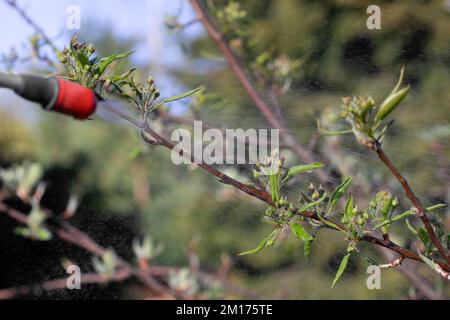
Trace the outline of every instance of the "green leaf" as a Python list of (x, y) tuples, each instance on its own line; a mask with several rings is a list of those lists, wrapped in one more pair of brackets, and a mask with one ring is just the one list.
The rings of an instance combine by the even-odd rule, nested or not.
[(291, 229), (296, 236), (298, 238), (305, 242), (314, 240), (314, 239), (300, 224), (296, 223), (290, 225)]
[(142, 147), (139, 146), (132, 149), (127, 156), (128, 159), (131, 160), (135, 160), (140, 157), (143, 153), (143, 151)]
[(100, 75), (98, 76), (102, 75), (110, 64), (117, 60), (125, 58), (129, 56), (135, 52), (136, 51), (131, 51), (121, 54), (115, 54), (111, 56), (102, 58), (94, 67), (95, 69), (95, 74)]
[(48, 241), (52, 239), (52, 234), (50, 231), (43, 227), (41, 227), (34, 231), (33, 232), (33, 236), (36, 240), (43, 241)]
[(258, 253), (266, 247), (275, 245), (274, 244), (274, 242), (278, 235), (280, 230), (279, 229), (275, 229), (269, 236), (261, 241), (256, 248), (237, 254), (240, 256), (254, 254)]
[(304, 165), (300, 165), (292, 167), (289, 169), (285, 177), (282, 182), (286, 182), (292, 179), (298, 175), (307, 172), (309, 173), (317, 169), (322, 168), (325, 166), (321, 163), (317, 162), (312, 164)]
[(343, 231), (342, 228), (339, 227), (334, 223), (322, 217), (322, 216), (319, 212), (317, 215), (320, 221), (325, 225), (331, 228), (336, 230)]
[(353, 197), (352, 194), (349, 198), (345, 207), (344, 215), (342, 223), (347, 223), (351, 221), (353, 217), (354, 213), (353, 212)]
[(351, 254), (352, 253), (347, 253), (343, 258), (341, 262), (338, 270), (335, 276), (334, 280), (332, 284), (332, 289), (345, 271), (348, 263), (349, 258)]
[(330, 198), (329, 204), (328, 213), (329, 214), (333, 208), (350, 187), (352, 182), (352, 178), (350, 177), (346, 179), (333, 191), (333, 192)]
[(78, 59), (80, 63), (81, 66), (84, 67), (87, 65), (90, 65), (90, 62), (88, 56), (83, 53), (79, 51), (78, 52)]
[(414, 210), (409, 210), (401, 214), (395, 216), (390, 219), (392, 223), (393, 222), (399, 221), (414, 215), (416, 214), (416, 211)]
[(325, 129), (321, 126), (320, 120), (317, 120), (317, 126), (318, 130), (321, 135), (330, 136), (335, 136), (342, 135), (346, 134), (353, 133), (353, 130), (347, 130), (333, 131), (329, 131)]
[(397, 215), (392, 218), (388, 220), (386, 220), (379, 224), (375, 226), (375, 229), (377, 229), (390, 224), (397, 221), (404, 219), (416, 214), (415, 210), (409, 210), (399, 215)]
[(404, 66), (403, 66), (400, 73), (399, 79), (395, 87), (391, 92), (390, 95), (392, 95), (399, 91), (401, 85), (403, 82), (405, 70)]
[(20, 236), (30, 238), (32, 233), (30, 229), (25, 227), (18, 227), (14, 229), (14, 232), (15, 234)]
[(395, 110), (395, 109), (400, 103), (408, 94), (410, 90), (410, 86), (409, 86), (405, 88), (396, 92), (396, 93), (391, 95), (386, 98), (384, 102), (380, 105), (379, 109), (375, 117), (375, 121), (382, 121), (391, 113)]
[(52, 239), (52, 233), (47, 229), (43, 227), (33, 228), (19, 227), (14, 229), (15, 234), (27, 238), (42, 241), (48, 241)]
[(309, 241), (305, 241), (304, 246), (304, 255), (307, 261), (308, 260), (309, 260), (312, 244), (314, 240), (307, 240)]
[(432, 269), (436, 271), (441, 269), (439, 265), (437, 263), (430, 259), (425, 256), (419, 252), (418, 253), (419, 255), (424, 262)]
[(429, 246), (428, 245), (430, 242), (431, 241), (428, 234), (425, 229), (421, 228), (419, 228), (418, 232), (418, 236), (425, 246)]
[(418, 234), (417, 230), (413, 228), (408, 219), (407, 220), (406, 218), (405, 223), (407, 227), (414, 235), (418, 235)]
[(187, 92), (183, 93), (179, 95), (164, 99), (157, 104), (153, 109), (155, 109), (159, 107), (164, 104), (172, 102), (186, 98), (193, 95), (198, 92), (204, 89), (204, 86), (197, 87), (197, 88)]
[(447, 204), (438, 204), (425, 208), (426, 212), (431, 212), (439, 209), (444, 208), (448, 206)]
[(431, 253), (434, 247), (432, 242), (427, 232), (423, 227), (419, 228), (418, 233), (417, 235), (424, 245), (427, 254)]
[(315, 201), (309, 203), (304, 206), (298, 210), (298, 213), (301, 213), (306, 211), (309, 210), (309, 209), (319, 205), (320, 204), (326, 199), (327, 195), (325, 193), (321, 198)]
[[(127, 78), (135, 71), (138, 70), (135, 68), (130, 69), (128, 72), (127, 72), (119, 76), (111, 76), (110, 79), (114, 82), (115, 82), (126, 79)], [(119, 83), (118, 85), (120, 86)]]
[(272, 202), (277, 203), (279, 199), (279, 191), (280, 187), (279, 180), (279, 173), (277, 173), (269, 175), (269, 181), (270, 193), (272, 198)]

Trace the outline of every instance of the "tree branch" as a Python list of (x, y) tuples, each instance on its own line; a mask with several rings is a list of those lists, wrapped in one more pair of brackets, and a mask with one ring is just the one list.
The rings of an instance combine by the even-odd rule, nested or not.
[[(270, 194), (266, 190), (261, 190), (251, 186), (245, 185), (221, 172), (209, 165), (199, 161), (195, 157), (184, 150), (180, 155), (181, 155), (193, 163), (198, 163), (197, 165), (204, 170), (217, 177), (220, 182), (230, 185), (262, 201), (271, 206), (276, 208), (276, 205), (272, 201)], [(412, 251), (398, 245), (388, 238), (382, 239), (370, 235), (366, 235), (360, 239), (362, 240), (389, 249), (399, 254), (405, 259), (411, 259), (416, 261), (423, 262), (419, 255)], [(146, 123), (140, 123), (133, 119), (130, 123), (134, 125), (141, 130), (145, 142), (154, 145), (159, 145), (171, 150), (175, 149), (175, 145), (168, 141), (157, 133)], [(294, 208), (293, 213), (320, 222), (324, 219), (330, 222), (338, 227), (338, 231), (346, 232), (346, 228), (341, 224), (325, 218), (320, 219), (316, 213), (308, 211), (300, 212), (299, 208)], [(107, 105), (107, 110), (121, 117), (125, 114), (124, 113), (111, 105)], [(440, 264), (444, 270), (448, 270), (448, 266)], [(125, 115), (124, 119), (128, 120), (129, 116)]]
[[(57, 279), (43, 282), (39, 284), (28, 286), (20, 286), (4, 289), (0, 289), (0, 300), (6, 300), (26, 296), (39, 294), (42, 292), (46, 292), (60, 290), (67, 290), (67, 278), (60, 278), (62, 279)], [(99, 274), (93, 273), (82, 274), (80, 277), (80, 284), (104, 284), (114, 282), (121, 282), (131, 277), (133, 275), (128, 268), (118, 270), (111, 276), (107, 277)]]
[[(402, 186), (408, 199), (409, 199), (415, 208), (416, 208), (418, 217), (421, 219), (430, 238), (433, 243), (449, 266), (450, 264), (450, 257), (448, 252), (443, 246), (435, 232), (434, 229), (429, 220), (419, 198), (415, 194), (405, 177), (399, 171), (384, 151), (379, 143), (375, 143), (373, 149), (378, 155), (380, 159), (389, 169)], [(448, 270), (448, 265), (446, 269)]]

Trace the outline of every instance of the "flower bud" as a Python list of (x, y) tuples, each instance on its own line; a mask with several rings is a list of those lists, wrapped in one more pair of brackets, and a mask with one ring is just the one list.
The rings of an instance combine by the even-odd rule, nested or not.
[(59, 61), (63, 64), (66, 64), (68, 61), (66, 56), (62, 54), (59, 54), (58, 57)]
[(89, 44), (87, 48), (88, 53), (92, 54), (95, 53), (96, 50), (94, 46), (92, 45), (94, 44)]

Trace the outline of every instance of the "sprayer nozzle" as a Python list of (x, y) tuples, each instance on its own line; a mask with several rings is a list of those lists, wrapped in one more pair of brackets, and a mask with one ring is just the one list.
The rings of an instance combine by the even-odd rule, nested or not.
[(74, 118), (82, 120), (86, 119), (95, 112), (97, 103), (95, 93), (91, 90), (73, 82), (62, 79), (52, 78), (48, 78), (32, 75), (27, 75), (17, 76), (0, 73), (0, 86), (6, 87), (14, 90), (19, 95), (28, 100), (35, 102), (40, 103), (44, 109), (53, 111), (73, 116)]
[(57, 79), (58, 87), (58, 92), (55, 103), (51, 106), (51, 110), (69, 115), (82, 120), (86, 119), (95, 112), (97, 104), (95, 93), (91, 90), (80, 85), (63, 79)]

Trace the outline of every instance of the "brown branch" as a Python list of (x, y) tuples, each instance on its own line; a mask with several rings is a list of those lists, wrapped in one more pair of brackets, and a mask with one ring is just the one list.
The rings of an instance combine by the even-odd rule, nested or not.
[[(197, 164), (201, 168), (213, 175), (217, 177), (220, 182), (224, 184), (231, 185), (240, 190), (269, 204), (274, 206), (270, 195), (267, 191), (258, 189), (254, 187), (244, 184), (232, 178), (211, 166), (204, 163), (195, 158), (195, 156), (188, 153), (184, 150), (180, 150), (180, 155), (182, 155), (188, 159), (193, 163)], [(157, 133), (146, 123), (144, 125), (143, 137), (145, 141), (151, 144), (155, 144), (155, 143), (152, 139), (156, 139), (156, 144), (159, 145), (163, 146), (170, 150), (174, 150), (176, 147), (174, 144), (163, 138)]]
[[(417, 272), (414, 270), (412, 270), (412, 265), (408, 264), (402, 264), (402, 265), (395, 269), (399, 272), (421, 293), (421, 295), (428, 299), (433, 300), (444, 300), (443, 296), (437, 292), (433, 289), (431, 284)], [(378, 250), (386, 259), (394, 259), (394, 253), (384, 248), (379, 247)], [(399, 261), (397, 259), (392, 262)]]
[[(373, 149), (378, 155), (380, 159), (389, 169), (402, 186), (408, 199), (409, 199), (415, 208), (416, 208), (418, 217), (421, 219), (428, 234), (431, 240), (437, 249), (449, 266), (450, 264), (450, 256), (447, 250), (443, 246), (435, 232), (435, 231), (428, 218), (428, 217), (420, 200), (413, 191), (405, 177), (399, 171), (384, 151), (379, 143), (374, 143)], [(448, 271), (448, 265), (446, 269)]]
[[(180, 155), (181, 155), (189, 160), (193, 163), (199, 163), (198, 166), (218, 178), (220, 182), (230, 185), (262, 201), (271, 206), (276, 208), (276, 205), (272, 201), (270, 194), (264, 190), (258, 189), (252, 186), (245, 185), (221, 172), (209, 165), (198, 161), (195, 157), (184, 150)], [(405, 259), (411, 259), (416, 261), (423, 262), (419, 255), (416, 253), (400, 246), (395, 243), (388, 238), (382, 239), (370, 235), (366, 235), (359, 240), (368, 242), (391, 250), (399, 254)], [(131, 123), (141, 130), (144, 141), (150, 144), (162, 146), (170, 150), (174, 149), (175, 145), (168, 141), (157, 133), (146, 123), (140, 123), (133, 119)], [(296, 207), (293, 212), (301, 216), (321, 222), (321, 220), (316, 213), (308, 211), (302, 212)], [(129, 116), (123, 117), (124, 113), (111, 105), (107, 105), (107, 110), (127, 120), (128, 120)], [(342, 224), (323, 218), (322, 218), (332, 223), (338, 227), (338, 231), (346, 232), (346, 228)], [(441, 264), (440, 265), (444, 270), (448, 270), (448, 266)]]
[[(236, 76), (250, 98), (267, 121), (274, 129), (278, 129), (280, 132), (280, 137), (284, 140), (284, 144), (295, 152), (302, 161), (309, 162), (315, 162), (314, 158), (310, 152), (301, 146), (299, 142), (289, 133), (279, 120), (254, 87), (241, 64), (229, 46), (223, 35), (216, 27), (209, 17), (206, 11), (201, 5), (199, 0), (190, 0), (192, 6), (197, 16), (197, 18), (203, 25), (210, 37), (212, 39), (224, 56), (231, 70)], [(316, 173), (322, 182), (329, 182), (328, 176), (323, 172), (319, 170)]]
[[(62, 279), (57, 279), (46, 281), (36, 285), (20, 286), (4, 289), (0, 289), (0, 300), (6, 300), (26, 296), (39, 294), (43, 292), (55, 291), (60, 290), (67, 290), (67, 278), (60, 278)], [(118, 270), (111, 276), (106, 276), (95, 273), (90, 273), (80, 275), (80, 284), (105, 284), (113, 282), (121, 282), (131, 277), (133, 275), (128, 268)]]

